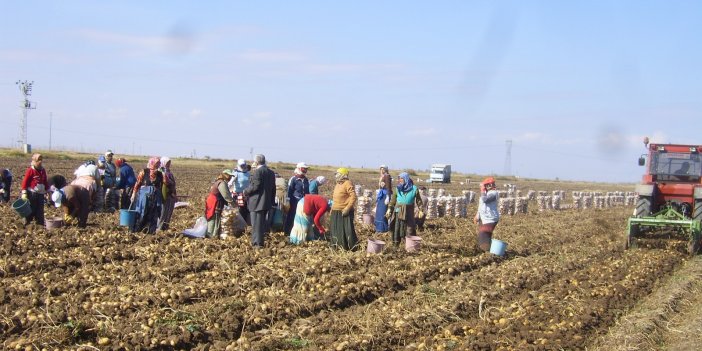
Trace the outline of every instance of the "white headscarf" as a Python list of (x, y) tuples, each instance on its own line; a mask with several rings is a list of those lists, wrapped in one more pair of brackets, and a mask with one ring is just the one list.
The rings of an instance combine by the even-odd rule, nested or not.
[(164, 156), (160, 158), (160, 163), (161, 167), (168, 169), (167, 163), (171, 161), (172, 160), (168, 157)]

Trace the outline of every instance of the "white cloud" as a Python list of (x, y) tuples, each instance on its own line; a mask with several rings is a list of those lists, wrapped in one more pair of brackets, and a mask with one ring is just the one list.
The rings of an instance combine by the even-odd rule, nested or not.
[(201, 117), (203, 115), (203, 111), (197, 108), (195, 108), (191, 110), (190, 115), (192, 117)]

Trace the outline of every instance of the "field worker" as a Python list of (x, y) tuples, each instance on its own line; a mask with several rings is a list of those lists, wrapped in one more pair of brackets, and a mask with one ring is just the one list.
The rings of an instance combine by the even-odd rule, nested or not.
[(319, 194), (319, 187), (325, 184), (327, 181), (326, 177), (322, 176), (319, 176), (309, 182), (309, 193), (312, 194)]
[(285, 223), (284, 234), (289, 235), (293, 225), (298, 201), (302, 199), (305, 195), (309, 194), (309, 181), (306, 175), (308, 168), (304, 162), (301, 162), (296, 165), (293, 176), (288, 180), (287, 196), (289, 203), (288, 215)]
[(45, 196), (46, 192), (49, 187), (46, 172), (43, 166), (43, 158), (41, 154), (36, 153), (32, 157), (31, 165), (27, 169), (21, 184), (21, 198), (28, 201), (31, 209), (31, 214), (25, 218), (25, 226), (29, 224), (33, 219), (38, 225), (44, 225), (44, 210)]
[(160, 157), (151, 157), (147, 163), (147, 167), (139, 172), (131, 198), (132, 206), (137, 213), (135, 222), (131, 229), (132, 232), (140, 232), (144, 231), (149, 234), (155, 233), (156, 231), (163, 201), (162, 193), (163, 179), (163, 175), (160, 170)]
[(73, 185), (77, 185), (82, 187), (89, 191), (91, 203), (91, 208), (95, 208), (96, 198), (98, 191), (97, 192), (100, 182), (100, 178), (99, 171), (93, 160), (88, 160), (80, 166), (74, 173), (77, 178), (70, 183)]
[(104, 155), (99, 155), (98, 158), (97, 167), (99, 174), (99, 184), (95, 198), (96, 201), (93, 205), (93, 211), (98, 212), (103, 212), (105, 209), (105, 190), (104, 185), (105, 181), (105, 177), (106, 159)]
[(163, 175), (163, 182), (162, 191), (163, 203), (160, 216), (158, 221), (157, 228), (159, 230), (168, 230), (170, 222), (177, 199), (176, 186), (176, 180), (170, 168), (171, 166), (171, 162), (170, 158), (165, 156), (160, 158), (160, 162), (161, 166), (160, 170)]
[(424, 224), (426, 220), (426, 214), (428, 202), (427, 188), (424, 186), (419, 187), (419, 192), (417, 196), (421, 199), (423, 205), (415, 207), (415, 220), (416, 226), (418, 230), (424, 230)]
[(234, 200), (228, 187), (228, 182), (234, 174), (232, 170), (225, 169), (212, 184), (205, 202), (205, 217), (207, 221), (207, 230), (205, 236), (209, 238), (214, 238), (219, 237), (222, 216), (221, 215), (225, 204), (232, 204)]
[(89, 191), (84, 188), (76, 185), (68, 185), (59, 189), (58, 189), (53, 192), (51, 197), (56, 207), (62, 207), (64, 212), (64, 222), (68, 225), (76, 225), (80, 228), (85, 228), (87, 224), (87, 220), (90, 209)]
[(331, 234), (330, 243), (332, 246), (342, 248), (346, 250), (354, 250), (357, 246), (358, 239), (355, 232), (354, 223), (354, 208), (357, 198), (352, 182), (349, 179), (349, 170), (346, 168), (338, 168), (335, 175), (336, 184), (333, 193), (333, 203), (330, 218), (330, 228)]
[(119, 192), (120, 202), (119, 209), (129, 209), (131, 202), (131, 197), (136, 181), (136, 176), (132, 167), (128, 164), (126, 159), (120, 158), (115, 161), (115, 165), (118, 170), (118, 174), (116, 186), (117, 191)]
[(107, 150), (104, 155), (105, 163), (104, 161), (103, 184), (102, 184), (105, 194), (105, 209), (109, 212), (114, 212), (118, 207), (118, 198), (115, 191), (116, 183), (116, 179), (118, 175), (117, 167), (113, 161), (113, 153), (111, 150)]
[(248, 225), (250, 225), (250, 214), (248, 210), (243, 192), (250, 184), (250, 167), (243, 158), (237, 161), (237, 165), (229, 182), (229, 188), (232, 194), (235, 199), (241, 215), (245, 220)]
[(478, 230), (478, 237), (477, 239), (479, 248), (487, 253), (490, 250), (492, 234), (499, 220), (500, 214), (498, 210), (499, 193), (496, 189), (495, 180), (493, 177), (488, 177), (481, 182), (480, 189), (481, 193), (480, 194), (478, 210), (474, 218), (474, 222), (479, 225)]
[(386, 232), (390, 229), (388, 225), (388, 221), (385, 215), (387, 211), (388, 205), (390, 203), (390, 199), (393, 193), (392, 188), (392, 179), (389, 173), (388, 167), (385, 165), (380, 165), (380, 175), (378, 183), (378, 188), (376, 198), (376, 206), (375, 221), (374, 223), (376, 232)]
[(276, 180), (275, 173), (267, 167), (265, 156), (258, 153), (255, 157), (249, 187), (244, 190), (244, 194), (247, 199), (247, 205), (250, 212), (250, 219), (252, 227), (252, 234), (251, 242), (253, 247), (258, 249), (263, 248), (265, 240), (265, 235), (269, 230), (269, 212), (274, 204), (276, 192)]
[(9, 169), (3, 169), (0, 173), (0, 203), (9, 202), (10, 198), (11, 187), (13, 178), (12, 174)]
[(399, 174), (398, 183), (387, 210), (386, 217), (390, 218), (394, 218), (394, 225), (392, 229), (391, 227), (393, 243), (397, 247), (406, 236), (414, 236), (416, 233), (415, 212), (415, 203), (418, 208), (422, 208), (423, 204), (418, 188), (414, 184), (408, 173), (404, 172)]
[(299, 244), (305, 241), (312, 240), (318, 240), (319, 238), (315, 232), (325, 236), (326, 230), (321, 223), (322, 218), (325, 213), (331, 209), (331, 201), (320, 195), (316, 194), (307, 194), (298, 203), (294, 220), (294, 224), (290, 236), (290, 242), (293, 244)]
[(286, 217), (289, 205), (286, 200), (287, 187), (286, 180), (277, 173), (274, 173), (275, 177), (275, 184), (276, 192), (274, 201), (274, 205), (269, 214), (269, 228), (273, 231), (282, 231), (284, 227)]

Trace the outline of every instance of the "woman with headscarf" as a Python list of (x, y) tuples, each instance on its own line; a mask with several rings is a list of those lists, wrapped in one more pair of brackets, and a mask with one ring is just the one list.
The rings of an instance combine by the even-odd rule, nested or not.
[(250, 213), (247, 206), (245, 197), (243, 193), (246, 188), (250, 185), (250, 172), (251, 166), (247, 164), (244, 159), (239, 159), (237, 162), (237, 167), (233, 170), (233, 174), (228, 183), (232, 196), (236, 201), (239, 213), (244, 219), (247, 225), (250, 225)]
[(149, 234), (153, 234), (156, 231), (163, 201), (162, 189), (163, 183), (163, 175), (159, 169), (160, 165), (160, 157), (151, 157), (147, 163), (147, 167), (139, 172), (131, 199), (132, 205), (137, 212), (136, 219), (132, 228), (132, 232), (140, 232), (144, 231)]
[(479, 204), (477, 212), (474, 218), (474, 223), (478, 224), (478, 245), (481, 250), (488, 252), (490, 249), (492, 238), (492, 234), (499, 220), (500, 216), (498, 207), (499, 199), (499, 193), (496, 187), (494, 177), (488, 177), (481, 182)]
[(333, 193), (333, 200), (332, 209), (330, 217), (330, 226), (331, 236), (330, 244), (335, 247), (339, 247), (348, 250), (354, 250), (357, 246), (358, 239), (355, 232), (354, 223), (354, 208), (357, 198), (352, 182), (348, 179), (349, 171), (347, 168), (339, 168), (336, 172), (335, 176), (336, 184)]
[(294, 223), (294, 219), (296, 211), (297, 202), (302, 199), (305, 195), (309, 194), (309, 181), (306, 175), (308, 168), (304, 161), (297, 164), (293, 175), (288, 182), (287, 197), (289, 200), (288, 216), (287, 216), (284, 228), (284, 234), (289, 235)]
[(317, 240), (327, 232), (321, 223), (323, 215), (331, 209), (331, 201), (320, 195), (314, 194), (308, 194), (298, 202), (294, 220), (294, 224), (290, 236), (290, 242), (293, 244), (299, 244), (311, 240)]
[(69, 185), (56, 189), (52, 194), (52, 200), (56, 207), (63, 207), (64, 215), (64, 222), (68, 225), (76, 225), (80, 228), (85, 228), (90, 210), (90, 202), (88, 190), (80, 186), (74, 185)]
[(393, 193), (392, 188), (392, 179), (389, 173), (388, 167), (385, 165), (380, 165), (380, 177), (378, 183), (378, 187), (376, 199), (375, 227), (376, 232), (386, 232), (390, 229), (388, 225), (388, 221), (385, 216), (390, 199)]
[(21, 198), (28, 201), (31, 209), (31, 214), (25, 218), (25, 226), (29, 224), (33, 219), (38, 225), (44, 225), (44, 211), (45, 195), (48, 188), (49, 188), (46, 171), (43, 167), (43, 159), (42, 155), (37, 153), (32, 156), (31, 164), (27, 169), (21, 184)]
[(309, 193), (312, 194), (319, 194), (319, 187), (325, 184), (327, 180), (325, 176), (319, 176), (309, 182)]
[(170, 158), (163, 156), (160, 160), (161, 167), (160, 170), (163, 175), (163, 183), (162, 190), (163, 204), (157, 226), (158, 230), (167, 230), (172, 216), (175, 204), (177, 200), (176, 187), (176, 181), (174, 176), (170, 169), (171, 163)]
[(220, 232), (222, 217), (222, 211), (226, 203), (232, 204), (234, 200), (228, 187), (228, 183), (234, 172), (226, 168), (212, 184), (205, 202), (205, 217), (207, 221), (207, 230), (205, 236), (209, 238), (218, 237)]
[(398, 184), (389, 205), (386, 213), (388, 218), (394, 217), (394, 225), (391, 229), (393, 242), (396, 246), (400, 244), (401, 240), (407, 236), (414, 236), (416, 231), (416, 227), (414, 210), (415, 206), (421, 208), (423, 204), (418, 189), (414, 184), (408, 173), (404, 172), (399, 174)]

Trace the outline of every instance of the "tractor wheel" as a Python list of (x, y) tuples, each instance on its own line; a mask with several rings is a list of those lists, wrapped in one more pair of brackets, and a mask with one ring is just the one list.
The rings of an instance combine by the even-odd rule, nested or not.
[(688, 244), (688, 254), (692, 256), (696, 255), (700, 248), (700, 240), (696, 238), (692, 238)]
[(698, 199), (694, 201), (694, 206), (692, 218), (693, 220), (702, 221), (702, 200)]
[(635, 217), (639, 218), (650, 215), (652, 209), (651, 206), (652, 202), (650, 197), (639, 197), (639, 198), (636, 205), (635, 212)]

